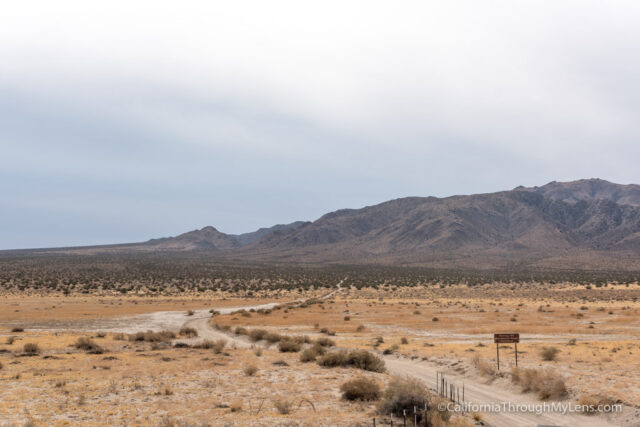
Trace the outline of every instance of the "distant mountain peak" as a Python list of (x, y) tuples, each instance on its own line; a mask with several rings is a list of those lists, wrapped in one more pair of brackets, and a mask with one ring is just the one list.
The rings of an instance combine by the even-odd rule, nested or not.
[(237, 258), (246, 261), (264, 261), (319, 263), (379, 263), (454, 268), (505, 268), (511, 265), (573, 269), (577, 268), (640, 269), (640, 185), (622, 185), (595, 178), (566, 182), (553, 181), (539, 187), (517, 187), (510, 191), (440, 198), (432, 197), (406, 197), (356, 209), (342, 209), (327, 213), (313, 222), (297, 222), (277, 225), (238, 235), (222, 233), (211, 225), (173, 237), (151, 240), (145, 243), (103, 247), (105, 251), (145, 251), (206, 252), (207, 256), (221, 256), (227, 259)]

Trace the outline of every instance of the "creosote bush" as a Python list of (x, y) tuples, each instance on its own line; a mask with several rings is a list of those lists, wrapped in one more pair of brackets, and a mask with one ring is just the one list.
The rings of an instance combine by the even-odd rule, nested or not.
[(557, 355), (560, 351), (558, 348), (552, 346), (550, 347), (544, 346), (540, 351), (541, 358), (545, 361), (553, 361), (556, 359)]
[(254, 376), (256, 372), (257, 374), (258, 368), (254, 365), (247, 365), (243, 370), (244, 374), (248, 376)]
[(279, 414), (283, 415), (287, 415), (291, 413), (293, 409), (294, 405), (294, 401), (281, 398), (278, 398), (273, 400), (274, 407), (275, 407)]
[(353, 367), (374, 372), (385, 372), (385, 366), (384, 361), (374, 354), (364, 350), (355, 350), (349, 351), (341, 350), (327, 353), (318, 359), (318, 365), (326, 367)]
[(381, 389), (377, 382), (371, 379), (364, 377), (357, 377), (342, 384), (340, 388), (343, 399), (352, 401), (356, 400), (367, 401), (371, 401), (379, 399), (381, 395)]
[(129, 341), (136, 342), (169, 342), (176, 338), (176, 334), (170, 331), (166, 331), (154, 332), (150, 330), (146, 332), (139, 332), (132, 334), (128, 336)]
[(279, 342), (278, 347), (279, 351), (282, 352), (297, 352), (301, 350), (302, 346), (302, 344), (298, 341), (294, 339), (291, 339), (287, 337), (287, 339), (283, 339)]
[(23, 347), (23, 352), (28, 355), (35, 355), (39, 353), (40, 351), (39, 346), (35, 343), (25, 343)]
[(104, 349), (99, 345), (89, 338), (85, 337), (79, 337), (74, 345), (75, 348), (82, 350), (90, 354), (100, 354), (104, 353)]
[(196, 329), (191, 327), (184, 327), (180, 329), (179, 334), (180, 336), (184, 336), (188, 338), (193, 338), (198, 336), (198, 333)]
[[(379, 404), (377, 410), (379, 414), (384, 415), (393, 414), (398, 417), (402, 417), (404, 410), (408, 414), (412, 414), (414, 407), (422, 408), (429, 403), (430, 395), (424, 384), (415, 378), (405, 377), (393, 377), (389, 383)], [(440, 415), (444, 421), (448, 421), (450, 414), (444, 410)], [(422, 413), (418, 413), (418, 423), (422, 422)], [(433, 412), (437, 412), (437, 408), (433, 408)]]
[(312, 346), (302, 351), (300, 355), (300, 361), (304, 363), (315, 361), (317, 357), (325, 354), (326, 350), (321, 346), (316, 343)]
[(481, 374), (487, 377), (491, 378), (496, 377), (497, 373), (496, 368), (493, 364), (482, 358), (476, 354), (472, 360), (473, 365), (479, 370)]
[(254, 329), (249, 332), (249, 337), (252, 341), (256, 342), (262, 340), (268, 333), (269, 332), (263, 329)]
[(325, 337), (320, 337), (315, 340), (315, 344), (316, 344), (323, 347), (330, 347), (335, 346), (335, 342), (329, 338)]
[(586, 394), (579, 397), (577, 404), (583, 407), (583, 412), (587, 414), (594, 414), (601, 411), (613, 411), (612, 405), (614, 405), (618, 402), (614, 399), (600, 394)]
[(551, 368), (542, 369), (528, 368), (513, 368), (511, 371), (511, 379), (513, 383), (520, 385), (522, 392), (527, 392), (531, 391), (537, 393), (539, 399), (543, 400), (552, 399), (560, 399), (566, 397), (568, 393), (567, 388), (565, 384), (564, 379)]

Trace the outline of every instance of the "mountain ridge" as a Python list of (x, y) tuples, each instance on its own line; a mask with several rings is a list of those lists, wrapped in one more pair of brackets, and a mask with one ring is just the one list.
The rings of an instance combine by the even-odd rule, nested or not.
[[(640, 186), (635, 184), (621, 185), (598, 179), (586, 179), (569, 182), (552, 182), (539, 187), (517, 187), (512, 190), (489, 193), (443, 197), (404, 197), (357, 209), (342, 209), (327, 213), (313, 222), (298, 221), (290, 224), (282, 224), (238, 235), (225, 234), (210, 226), (173, 237), (149, 240), (143, 243), (104, 247), (105, 252), (164, 252), (205, 253), (214, 258), (266, 262), (341, 263), (372, 263), (402, 265), (422, 265), (444, 267), (505, 268), (511, 265), (523, 265), (546, 268), (640, 268)], [(74, 248), (75, 253), (83, 253), (83, 248)], [(100, 247), (93, 247), (90, 252), (101, 251)]]

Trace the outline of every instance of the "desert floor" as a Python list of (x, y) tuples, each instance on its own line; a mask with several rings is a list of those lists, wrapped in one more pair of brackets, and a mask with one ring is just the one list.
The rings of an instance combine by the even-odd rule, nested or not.
[[(599, 288), (559, 284), (538, 287), (508, 284), (493, 284), (481, 286), (342, 288), (327, 298), (326, 292), (281, 292), (237, 299), (233, 294), (168, 297), (71, 295), (67, 296), (9, 295), (0, 296), (0, 424), (102, 425), (107, 424), (148, 425), (277, 425), (366, 425), (376, 415), (376, 404), (341, 400), (340, 384), (359, 375), (374, 378), (383, 388), (394, 372), (443, 372), (458, 383), (479, 384), (531, 402), (538, 400), (533, 393), (523, 393), (508, 378), (515, 359), (512, 345), (500, 346), (501, 371), (495, 371), (496, 348), (491, 335), (496, 332), (518, 332), (521, 336), (518, 353), (520, 367), (551, 369), (564, 379), (569, 391), (566, 401), (577, 402), (589, 395), (599, 395), (626, 405), (622, 414), (599, 414), (565, 419), (565, 425), (640, 425), (637, 406), (640, 400), (640, 285), (611, 285)], [(281, 353), (277, 348), (232, 333), (235, 328), (263, 329), (285, 335), (306, 335), (312, 340), (325, 336), (334, 341), (337, 348), (369, 350), (385, 358), (390, 371), (378, 373), (346, 368), (329, 369), (300, 361), (300, 353)], [(174, 329), (194, 325), (200, 337), (180, 337), (168, 342), (129, 341), (128, 335), (138, 331)], [(472, 426), (474, 417), (501, 426), (499, 415), (469, 414), (454, 421)], [(75, 346), (80, 337), (89, 338), (103, 350), (95, 355)], [(223, 350), (193, 347), (206, 338), (227, 340)], [(239, 308), (274, 303), (284, 304), (279, 309), (243, 310)], [(559, 349), (554, 360), (543, 360), (541, 353), (545, 346)], [(27, 355), (25, 344), (37, 344), (39, 351)], [(434, 389), (436, 380), (424, 375), (425, 386)], [(175, 342), (185, 342), (191, 347), (175, 348)], [(285, 304), (310, 299), (310, 304)], [(249, 375), (246, 366), (257, 368)]]

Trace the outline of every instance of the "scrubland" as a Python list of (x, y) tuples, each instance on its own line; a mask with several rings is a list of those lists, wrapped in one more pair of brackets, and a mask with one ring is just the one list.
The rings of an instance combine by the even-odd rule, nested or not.
[[(484, 279), (480, 274), (410, 270), (338, 267), (325, 271), (317, 269), (202, 265), (161, 266), (147, 259), (134, 266), (102, 259), (93, 266), (83, 261), (79, 266), (67, 259), (58, 264), (52, 261), (18, 263), (1, 272), (0, 322), (0, 425), (108, 425), (370, 425), (373, 416), (383, 426), (394, 408), (413, 408), (418, 401), (433, 405), (441, 398), (434, 395), (435, 378), (398, 378), (391, 368), (393, 360), (433, 367), (439, 371), (537, 400), (622, 403), (629, 409), (623, 418), (610, 418), (608, 414), (590, 414), (590, 421), (626, 425), (638, 422), (636, 405), (640, 400), (640, 288), (634, 276), (609, 280), (581, 273), (562, 281), (562, 274), (549, 280), (537, 275), (525, 280), (489, 272)], [(491, 335), (497, 332), (520, 332), (517, 371), (513, 345), (500, 345), (501, 370), (496, 369), (496, 348)], [(485, 415), (435, 413), (432, 422), (436, 425), (472, 425)], [(258, 310), (248, 307), (273, 303)]]

